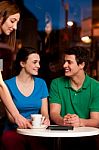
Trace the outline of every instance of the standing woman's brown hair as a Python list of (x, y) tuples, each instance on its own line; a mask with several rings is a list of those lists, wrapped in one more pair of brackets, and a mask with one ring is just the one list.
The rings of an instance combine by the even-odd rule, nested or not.
[(16, 34), (17, 24), (20, 18), (20, 11), (18, 7), (15, 3), (7, 1), (1, 1), (0, 4), (0, 38), (1, 42), (4, 42), (8, 44), (12, 49), (13, 51), (15, 47), (16, 38)]

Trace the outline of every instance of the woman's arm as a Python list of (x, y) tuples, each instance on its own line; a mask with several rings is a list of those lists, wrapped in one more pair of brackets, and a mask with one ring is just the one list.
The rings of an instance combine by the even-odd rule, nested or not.
[(16, 123), (17, 124), (19, 128), (32, 128), (31, 122), (32, 121), (28, 120), (21, 115), (19, 114), (17, 118), (16, 116), (16, 120), (12, 117), (10, 113), (6, 110), (7, 114), (8, 117), (11, 122), (15, 124)]
[(13, 120), (19, 127), (24, 128), (29, 128), (27, 127), (32, 128), (32, 126), (29, 122), (29, 121), (19, 114), (19, 112), (16, 107), (12, 99), (8, 89), (2, 78), (1, 71), (0, 72), (0, 95), (1, 99), (3, 102), (7, 110), (10, 114), (11, 117), (12, 115)]
[(48, 111), (48, 102), (47, 98), (43, 98), (45, 99), (42, 99), (42, 105), (41, 110), (41, 114), (45, 117), (44, 124), (50, 125), (50, 123)]

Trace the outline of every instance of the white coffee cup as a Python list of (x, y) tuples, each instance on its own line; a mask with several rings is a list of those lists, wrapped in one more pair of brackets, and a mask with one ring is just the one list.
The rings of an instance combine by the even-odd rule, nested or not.
[(43, 114), (31, 114), (32, 124), (34, 127), (40, 127), (44, 119), (45, 118), (41, 115)]

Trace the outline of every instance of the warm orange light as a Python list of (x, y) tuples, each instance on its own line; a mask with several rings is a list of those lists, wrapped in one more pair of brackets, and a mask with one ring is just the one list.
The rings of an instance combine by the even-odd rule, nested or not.
[(85, 43), (91, 43), (91, 38), (90, 40), (89, 36), (85, 36), (80, 39)]

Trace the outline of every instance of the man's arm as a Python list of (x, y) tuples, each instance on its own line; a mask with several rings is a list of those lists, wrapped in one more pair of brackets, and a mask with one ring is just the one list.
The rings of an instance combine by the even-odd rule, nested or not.
[(79, 116), (75, 114), (68, 114), (64, 116), (64, 124), (67, 125), (78, 127), (81, 126), (86, 126), (95, 127), (99, 127), (99, 112), (91, 112), (90, 114), (90, 118), (88, 119), (79, 118)]
[(80, 118), (81, 127), (82, 126), (86, 126), (99, 127), (99, 112), (91, 112), (90, 115), (90, 119), (84, 119)]
[(56, 124), (60, 125), (73, 126), (77, 127), (82, 126), (88, 126), (95, 127), (99, 127), (99, 112), (91, 112), (90, 115), (90, 119), (87, 119), (79, 118), (79, 116), (75, 114), (68, 114), (65, 116), (64, 117), (64, 118), (60, 116), (61, 105), (60, 104), (52, 103), (50, 105), (50, 116), (52, 121)]
[(60, 104), (52, 103), (50, 105), (50, 116), (52, 121), (56, 124), (60, 125), (64, 125), (64, 122), (63, 117), (60, 116), (61, 106)]

